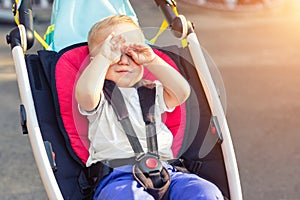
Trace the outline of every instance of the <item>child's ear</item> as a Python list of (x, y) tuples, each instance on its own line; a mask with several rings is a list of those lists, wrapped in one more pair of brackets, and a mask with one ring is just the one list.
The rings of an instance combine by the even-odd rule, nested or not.
[(94, 58), (95, 57), (90, 57), (90, 61), (92, 61)]

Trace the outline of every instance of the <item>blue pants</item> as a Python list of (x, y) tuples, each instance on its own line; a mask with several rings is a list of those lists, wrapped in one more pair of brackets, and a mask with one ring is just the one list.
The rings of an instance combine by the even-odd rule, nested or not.
[[(94, 200), (116, 200), (120, 199), (133, 200), (155, 200), (150, 194), (146, 192), (142, 186), (135, 180), (132, 174), (132, 166), (129, 165), (120, 167), (113, 169), (115, 170), (102, 180), (99, 183), (94, 196)], [(170, 174), (171, 179), (170, 190), (170, 195), (169, 193), (170, 200), (180, 200), (184, 199), (193, 200), (210, 200), (217, 199), (222, 200), (223, 197), (219, 189), (213, 184), (201, 178), (194, 174), (190, 174), (178, 172), (177, 170), (170, 165), (164, 166), (167, 168)]]

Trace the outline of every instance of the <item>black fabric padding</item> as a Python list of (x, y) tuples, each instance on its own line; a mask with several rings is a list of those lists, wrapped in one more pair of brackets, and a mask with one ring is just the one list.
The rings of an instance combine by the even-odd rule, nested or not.
[[(212, 115), (204, 90), (193, 63), (188, 49), (184, 48), (179, 48), (176, 46), (171, 46), (164, 49), (159, 49), (171, 57), (177, 65), (181, 73), (188, 81), (192, 89), (191, 94), (186, 103), (187, 109), (186, 107), (187, 113), (186, 112), (187, 121), (185, 134), (182, 146), (180, 152), (181, 158), (182, 158), (188, 161), (201, 161), (201, 169), (198, 175), (216, 184), (220, 189), (225, 197), (229, 198), (230, 196), (226, 170), (222, 150), (220, 144), (216, 144), (212, 151), (203, 159), (199, 159), (199, 152), (205, 136), (208, 130)], [(187, 165), (188, 170), (190, 170)]]
[[(55, 108), (52, 91), (48, 81), (50, 69), (48, 69), (46, 75), (44, 69), (41, 64), (42, 63), (40, 57), (37, 55), (27, 55), (26, 58), (26, 63), (35, 107), (39, 125), (42, 134), (43, 140), (51, 142), (54, 151), (56, 155), (56, 162), (58, 169), (54, 174), (56, 178), (62, 193), (65, 199), (82, 199), (86, 196), (80, 192), (80, 188), (78, 182), (78, 177), (80, 173), (83, 169), (81, 165), (76, 162), (70, 155), (69, 151), (67, 147), (66, 141), (61, 132), (59, 128), (58, 122), (56, 116)], [(53, 52), (46, 52), (47, 51), (43, 52), (43, 58), (44, 58), (49, 56), (49, 60), (50, 64), (54, 55)], [(48, 67), (51, 65), (47, 65)]]

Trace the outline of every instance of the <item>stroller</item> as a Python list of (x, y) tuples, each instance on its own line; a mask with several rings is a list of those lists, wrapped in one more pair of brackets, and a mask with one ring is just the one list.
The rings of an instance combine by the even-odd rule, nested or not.
[[(90, 181), (87, 175), (89, 170), (84, 166), (88, 156), (87, 120), (79, 114), (74, 96), (74, 84), (82, 65), (87, 63), (88, 51), (86, 42), (74, 44), (58, 51), (41, 50), (34, 54), (25, 54), (27, 50), (33, 45), (34, 35), (30, 1), (23, 0), (20, 4), (15, 4), (15, 13), (18, 12), (20, 24), (7, 35), (7, 41), (11, 46), (22, 104), (20, 108), (21, 122), (23, 133), (28, 134), (40, 175), (49, 199), (90, 199), (92, 194)], [(202, 177), (216, 184), (222, 192), (225, 199), (241, 200), (242, 195), (238, 170), (233, 147), (221, 100), (212, 77), (208, 64), (211, 60), (203, 52), (193, 29), (193, 25), (176, 11), (176, 5), (174, 1), (154, 0), (163, 13), (170, 31), (180, 44), (164, 45), (153, 45), (156, 54), (180, 71), (188, 81), (192, 89), (191, 95), (185, 104), (178, 107), (171, 113), (164, 117), (165, 123), (175, 136), (172, 148), (179, 164), (190, 172)], [(148, 73), (143, 76), (152, 78)]]

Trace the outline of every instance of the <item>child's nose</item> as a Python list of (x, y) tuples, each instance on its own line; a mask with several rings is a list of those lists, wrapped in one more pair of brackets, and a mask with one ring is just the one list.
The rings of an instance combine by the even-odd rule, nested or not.
[(126, 54), (122, 54), (118, 63), (118, 64), (123, 65), (128, 65), (129, 63), (129, 58)]

